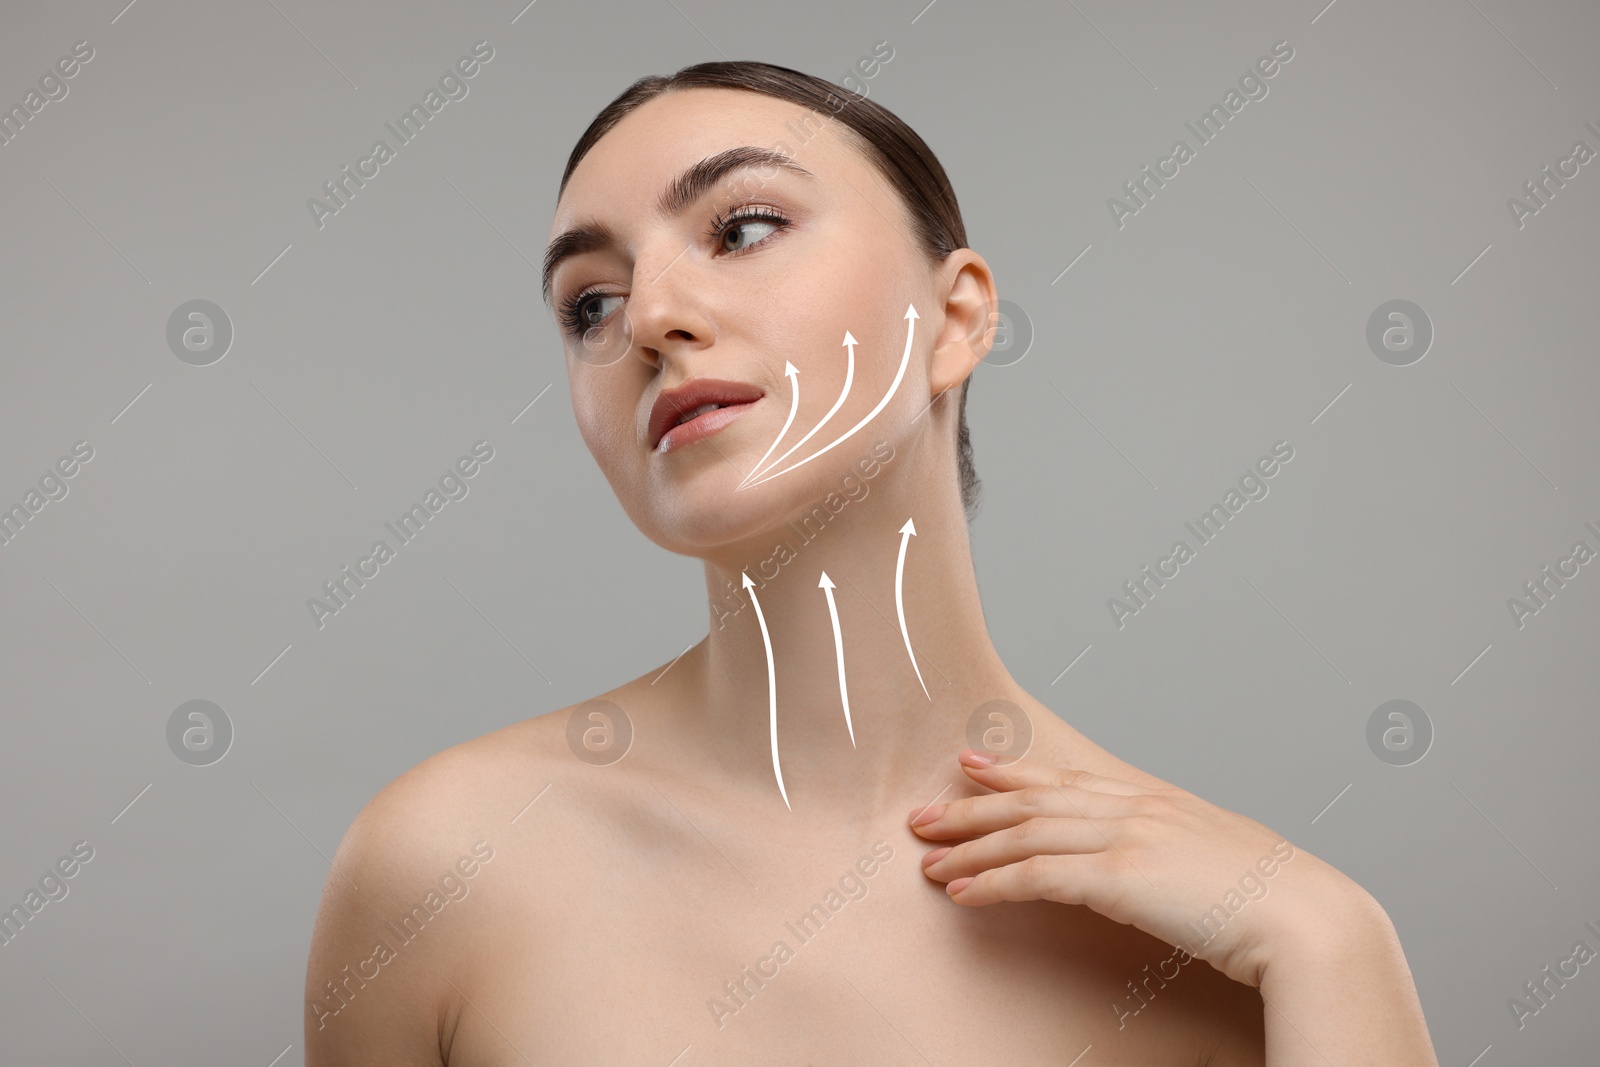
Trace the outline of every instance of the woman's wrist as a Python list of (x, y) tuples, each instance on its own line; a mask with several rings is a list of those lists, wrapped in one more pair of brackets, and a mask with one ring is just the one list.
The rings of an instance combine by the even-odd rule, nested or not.
[(1274, 982), (1309, 973), (1336, 974), (1352, 968), (1359, 970), (1380, 963), (1391, 964), (1399, 951), (1399, 938), (1389, 917), (1375, 898), (1351, 879), (1346, 885), (1332, 886), (1322, 900), (1301, 910), (1295, 921), (1283, 925), (1260, 953), (1260, 988), (1269, 995)]
[(1378, 1062), (1409, 1067), (1437, 1067), (1438, 1063), (1412, 976), (1397, 933), (1385, 910), (1357, 885), (1358, 892), (1346, 894), (1344, 905), (1331, 907), (1327, 923), (1304, 922), (1280, 938), (1263, 963), (1259, 988), (1264, 1005), (1269, 1049), (1279, 1050), (1270, 1062), (1288, 1067), (1336, 1062)]
[[(1275, 917), (1260, 928), (1260, 939), (1249, 951), (1251, 984), (1270, 993), (1268, 986), (1275, 976), (1327, 969), (1328, 965), (1360, 959), (1399, 943), (1390, 918), (1376, 899), (1355, 881), (1324, 861), (1316, 860), (1313, 869), (1300, 872), (1312, 876), (1280, 895)], [(1316, 859), (1303, 851), (1295, 859)]]

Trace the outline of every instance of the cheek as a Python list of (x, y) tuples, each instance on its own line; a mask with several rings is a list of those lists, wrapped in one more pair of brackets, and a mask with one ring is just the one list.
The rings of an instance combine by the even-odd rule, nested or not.
[(580, 433), (591, 454), (610, 480), (629, 449), (636, 446), (633, 409), (627, 400), (626, 385), (620, 374), (608, 373), (612, 368), (586, 368), (572, 373), (571, 389), (574, 414)]
[[(842, 342), (847, 330), (856, 340), (857, 373), (865, 363), (875, 363), (893, 358), (896, 367), (904, 345), (906, 307), (913, 300), (911, 288), (905, 284), (905, 265), (895, 260), (864, 255), (855, 250), (848, 256), (830, 257), (771, 297), (775, 309), (791, 309), (793, 313), (775, 316), (789, 325), (791, 335), (788, 339), (796, 366), (805, 371), (803, 359), (819, 367), (844, 366), (847, 351)], [(926, 318), (929, 310), (917, 296), (917, 313)]]

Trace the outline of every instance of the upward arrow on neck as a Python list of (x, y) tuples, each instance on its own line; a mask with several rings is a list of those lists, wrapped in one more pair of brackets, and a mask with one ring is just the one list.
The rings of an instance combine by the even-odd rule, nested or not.
[(908, 634), (903, 603), (903, 572), (909, 538), (917, 534), (913, 522), (909, 517), (907, 523), (898, 531), (902, 534), (896, 567), (895, 582), (895, 591), (896, 605), (900, 628), (907, 653), (926, 698), (931, 699), (922, 678)]
[(841, 629), (833, 592), (835, 585), (823, 570), (818, 584), (824, 591), (829, 611), (836, 651), (837, 672), (844, 715), (853, 748), (855, 743), (848, 699)]
[(748, 591), (757, 615), (764, 646), (769, 686), (769, 712), (772, 764), (777, 783), (787, 808), (793, 810), (787, 798), (779, 761), (776, 719), (776, 690), (773, 655), (770, 639), (758, 599), (754, 591), (754, 581), (743, 571), (743, 587)]

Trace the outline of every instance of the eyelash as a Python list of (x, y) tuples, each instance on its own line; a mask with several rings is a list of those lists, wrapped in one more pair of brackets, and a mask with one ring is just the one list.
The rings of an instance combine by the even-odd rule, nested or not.
[[(778, 228), (751, 246), (727, 254), (739, 255), (761, 245), (788, 225), (790, 220), (771, 207), (745, 205), (726, 215), (720, 215), (714, 219), (705, 236), (717, 243), (725, 231), (734, 225), (756, 221), (773, 223)], [(559, 312), (562, 329), (569, 335), (579, 335), (588, 328), (581, 317), (582, 307), (590, 300), (607, 294), (595, 287), (589, 287), (563, 302)]]

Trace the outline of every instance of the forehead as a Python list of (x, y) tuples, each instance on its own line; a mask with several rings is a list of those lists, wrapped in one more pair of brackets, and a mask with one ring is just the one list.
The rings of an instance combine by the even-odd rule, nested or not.
[(865, 191), (855, 174), (866, 164), (841, 136), (843, 127), (826, 112), (755, 92), (714, 88), (669, 91), (635, 108), (595, 143), (574, 170), (561, 197), (551, 228), (552, 235), (586, 220), (616, 220), (651, 212), (664, 186), (691, 165), (724, 150), (742, 145), (780, 151), (818, 176), (843, 176)]

